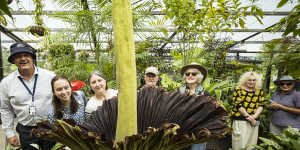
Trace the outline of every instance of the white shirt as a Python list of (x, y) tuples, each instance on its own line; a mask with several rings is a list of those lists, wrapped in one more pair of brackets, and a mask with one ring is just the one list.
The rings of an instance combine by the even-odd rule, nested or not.
[[(96, 111), (98, 107), (103, 105), (103, 100), (97, 100), (96, 98), (92, 97), (91, 97), (88, 102), (86, 106), (85, 112), (88, 114), (93, 113), (91, 112)], [(107, 91), (107, 95), (108, 95), (107, 99), (110, 99), (114, 97), (115, 96), (117, 96), (118, 92), (117, 90), (112, 89), (108, 89)]]
[[(34, 105), (36, 108), (36, 115), (33, 117), (29, 115), (29, 107), (32, 103), (32, 96), (26, 89), (22, 83), (17, 76), (21, 76), (18, 70), (10, 74), (1, 81), (0, 88), (1, 111), (2, 127), (8, 139), (9, 138), (15, 135), (13, 130), (14, 114), (16, 115), (17, 122), (25, 126), (35, 126), (37, 121), (47, 118), (47, 115), (51, 107), (52, 96), (51, 81), (55, 74), (47, 70), (40, 68), (36, 67), (34, 74), (38, 74), (34, 98)], [(29, 80), (22, 79), (32, 93), (35, 79), (35, 75)]]

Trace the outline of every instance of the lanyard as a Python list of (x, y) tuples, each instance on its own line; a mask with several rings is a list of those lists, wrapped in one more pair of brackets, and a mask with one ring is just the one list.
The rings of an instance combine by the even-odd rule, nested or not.
[(18, 77), (21, 82), (28, 92), (32, 97), (32, 102), (34, 102), (34, 96), (36, 87), (37, 77), (38, 79), (38, 74), (35, 74), (35, 77), (33, 90), (32, 93), (26, 84), (25, 84), (23, 80), (20, 76)]

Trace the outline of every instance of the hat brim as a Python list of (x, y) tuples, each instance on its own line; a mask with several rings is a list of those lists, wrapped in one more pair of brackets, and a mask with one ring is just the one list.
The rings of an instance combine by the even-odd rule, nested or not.
[(274, 83), (275, 85), (279, 85), (280, 83), (286, 81), (284, 82), (288, 81), (295, 82), (296, 84), (296, 80), (275, 80)]
[(150, 74), (157, 76), (158, 75), (152, 72), (148, 72), (146, 73), (145, 74), (145, 75)]
[(203, 66), (195, 64), (191, 64), (187, 65), (181, 68), (181, 75), (183, 75), (187, 69), (194, 68), (198, 69), (203, 75), (204, 77), (203, 76), (203, 81), (202, 82), (206, 79), (207, 75), (207, 71), (206, 68), (203, 67)]
[(26, 53), (31, 54), (33, 59), (35, 60), (36, 59), (36, 55), (32, 52), (29, 51), (25, 49), (24, 50), (20, 50), (12, 54), (8, 57), (8, 61), (13, 64), (13, 57), (17, 54), (22, 53)]

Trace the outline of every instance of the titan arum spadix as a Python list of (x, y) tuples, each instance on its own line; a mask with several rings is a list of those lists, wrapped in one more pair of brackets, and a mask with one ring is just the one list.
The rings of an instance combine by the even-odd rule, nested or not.
[(137, 134), (137, 104), (136, 100), (137, 96), (136, 91), (137, 87), (136, 74), (136, 67), (135, 56), (134, 41), (131, 6), (130, 0), (112, 0), (113, 16), (113, 26), (115, 47), (116, 51), (117, 65), (117, 79), (119, 87), (118, 100), (119, 98), (118, 116), (116, 138), (116, 140), (119, 141), (123, 139), (127, 136)]

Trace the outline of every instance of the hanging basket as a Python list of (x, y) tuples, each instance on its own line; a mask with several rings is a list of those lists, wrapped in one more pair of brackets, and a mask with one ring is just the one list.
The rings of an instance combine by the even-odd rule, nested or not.
[(32, 26), (29, 30), (31, 34), (35, 35), (36, 34), (40, 36), (44, 36), (45, 32), (45, 28), (41, 26)]

